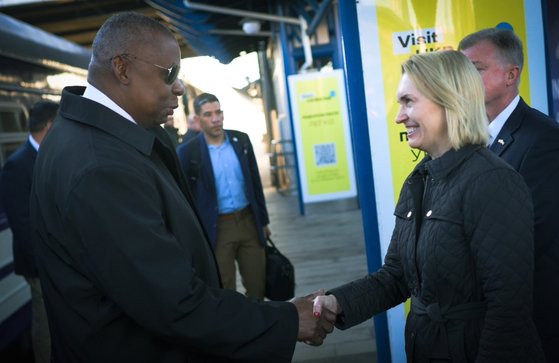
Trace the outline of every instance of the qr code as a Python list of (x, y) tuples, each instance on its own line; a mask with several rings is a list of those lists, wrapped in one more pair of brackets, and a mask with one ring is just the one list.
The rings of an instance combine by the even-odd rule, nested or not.
[(318, 144), (314, 145), (314, 149), (315, 159), (316, 166), (326, 166), (333, 165), (337, 164), (337, 157), (336, 152), (335, 143), (329, 143), (325, 144)]

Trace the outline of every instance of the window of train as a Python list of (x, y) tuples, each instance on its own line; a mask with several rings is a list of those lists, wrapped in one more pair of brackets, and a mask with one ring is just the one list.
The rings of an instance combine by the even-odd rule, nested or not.
[(4, 164), (8, 157), (27, 139), (28, 129), (27, 121), (28, 115), (26, 108), (22, 105), (18, 103), (8, 102), (0, 102), (0, 166)]

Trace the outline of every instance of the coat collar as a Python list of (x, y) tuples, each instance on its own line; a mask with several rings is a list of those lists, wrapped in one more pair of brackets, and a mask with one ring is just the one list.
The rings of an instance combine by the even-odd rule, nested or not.
[(514, 138), (513, 134), (520, 128), (525, 110), (528, 107), (521, 97), (517, 106), (505, 123), (494, 141), (490, 147), (491, 151), (498, 155), (502, 155), (503, 152), (514, 142)]
[(147, 155), (152, 153), (155, 138), (155, 134), (138, 125), (131, 122), (117, 113), (111, 110), (103, 105), (89, 99), (82, 97), (85, 87), (79, 87), (74, 86), (64, 88), (62, 95), (60, 107), (60, 114), (71, 121), (78, 122), (103, 131), (115, 137), (128, 144)]
[(430, 176), (436, 179), (440, 179), (447, 176), (472, 154), (484, 146), (478, 145), (467, 145), (458, 150), (451, 149), (437, 159), (433, 159), (429, 156), (426, 156), (414, 169), (411, 175), (413, 177), (417, 177), (423, 174), (425, 169)]
[[(242, 150), (241, 151), (241, 146), (239, 138), (235, 135), (233, 131), (231, 130), (224, 129), (224, 143), (228, 141), (230, 143), (237, 154), (240, 155)], [(207, 143), (203, 132), (201, 132), (195, 137), (198, 137), (200, 141), (202, 149), (206, 149), (208, 148), (208, 144)]]

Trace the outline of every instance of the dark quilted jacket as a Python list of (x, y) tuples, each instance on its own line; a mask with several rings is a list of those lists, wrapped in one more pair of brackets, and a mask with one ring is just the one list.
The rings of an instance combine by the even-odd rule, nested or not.
[[(343, 311), (338, 327), (344, 329), (363, 321), (412, 297), (412, 308), (406, 323), (406, 351), (409, 362), (428, 362), (439, 359), (455, 362), (544, 362), (538, 337), (532, 319), (533, 233), (533, 212), (530, 193), (521, 176), (484, 147), (469, 145), (457, 151), (452, 150), (432, 161), (428, 156), (414, 170), (404, 183), (395, 212), (396, 224), (384, 264), (380, 270), (366, 277), (330, 291), (337, 297)], [(423, 195), (424, 179), (426, 187)]]

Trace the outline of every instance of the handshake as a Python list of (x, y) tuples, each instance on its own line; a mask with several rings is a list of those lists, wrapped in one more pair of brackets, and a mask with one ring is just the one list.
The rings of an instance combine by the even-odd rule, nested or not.
[(327, 335), (333, 331), (337, 315), (342, 312), (335, 295), (324, 295), (324, 290), (320, 290), (304, 297), (295, 298), (291, 301), (297, 308), (299, 319), (299, 328), (297, 340), (302, 341), (309, 345), (318, 346), (322, 344)]

